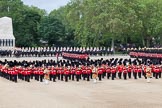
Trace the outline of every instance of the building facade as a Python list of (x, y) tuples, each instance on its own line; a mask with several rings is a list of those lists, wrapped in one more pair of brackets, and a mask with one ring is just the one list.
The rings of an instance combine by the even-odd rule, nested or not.
[(0, 18), (0, 49), (8, 49), (15, 48), (15, 36), (14, 38), (13, 32), (12, 19), (8, 17), (4, 17)]

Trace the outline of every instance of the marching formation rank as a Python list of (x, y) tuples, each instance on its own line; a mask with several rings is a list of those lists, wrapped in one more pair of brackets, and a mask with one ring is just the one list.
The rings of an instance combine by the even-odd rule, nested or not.
[[(49, 57), (58, 56), (67, 55), (67, 53), (80, 54), (87, 54), (79, 57), (83, 58), (87, 55), (93, 56), (100, 55), (100, 56), (105, 55), (113, 54), (113, 51), (109, 49), (111, 48), (101, 47), (20, 47), (22, 48), (8, 49), (4, 49), (6, 50), (0, 49), (0, 56), (13, 57), (13, 56), (16, 57), (47, 57), (51, 56)], [(73, 57), (75, 57), (74, 55)]]
[(0, 76), (4, 78), (14, 82), (19, 82), (17, 81), (22, 80), (28, 82), (32, 80), (40, 81), (41, 82), (46, 81), (48, 84), (48, 80), (53, 82), (62, 81), (68, 82), (71, 81), (75, 81), (79, 82), (81, 80), (86, 81), (90, 81), (93, 79), (94, 82), (101, 81), (104, 79), (110, 79), (112, 80), (121, 79), (125, 80), (130, 79), (139, 79), (143, 78), (147, 79), (147, 82), (150, 82), (150, 78), (152, 77), (156, 79), (157, 79), (161, 78), (162, 68), (161, 64), (153, 64), (153, 62), (149, 61), (145, 63), (138, 59), (130, 60), (132, 59), (124, 59), (120, 58), (120, 59), (116, 58), (115, 60), (114, 58), (103, 60), (102, 58), (97, 60), (92, 60), (88, 59), (80, 60), (72, 59), (55, 61), (55, 60), (30, 61), (19, 61), (13, 60), (15, 61), (10, 61), (4, 60), (6, 61), (0, 61)]

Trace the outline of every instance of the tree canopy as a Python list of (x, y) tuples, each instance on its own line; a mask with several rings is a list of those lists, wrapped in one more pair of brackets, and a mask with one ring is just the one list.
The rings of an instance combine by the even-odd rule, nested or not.
[(103, 46), (107, 47), (111, 45), (111, 40), (115, 41), (116, 45), (121, 44), (134, 44), (137, 46), (149, 46), (162, 45), (162, 1), (158, 0), (72, 0), (66, 5), (54, 10), (48, 15), (46, 11), (33, 6), (29, 7), (29, 6), (23, 4), (22, 0), (0, 0), (0, 11), (1, 9), (0, 17), (7, 16), (11, 17), (13, 20), (14, 34), (16, 38), (16, 46), (40, 46), (43, 44), (39, 41), (42, 40), (47, 41), (49, 46), (82, 46), (86, 47), (95, 46)]

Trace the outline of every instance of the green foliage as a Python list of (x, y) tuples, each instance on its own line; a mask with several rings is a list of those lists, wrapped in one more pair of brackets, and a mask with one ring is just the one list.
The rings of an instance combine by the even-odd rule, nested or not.
[[(67, 13), (64, 16), (71, 27), (75, 29), (75, 37), (78, 42), (82, 46), (107, 46), (106, 41), (108, 42), (107, 38), (108, 39), (111, 39), (120, 40), (120, 42), (125, 44), (128, 43), (134, 43), (141, 46), (149, 46), (153, 43), (149, 43), (151, 42), (153, 37), (159, 37), (161, 34), (161, 18), (162, 14), (161, 7), (162, 9), (161, 1), (157, 0), (103, 0), (71, 0), (71, 2), (66, 6), (65, 10), (68, 9)], [(55, 13), (60, 10), (58, 9), (59, 10), (55, 10)], [(63, 8), (60, 9), (63, 11)]]
[(42, 40), (48, 41), (49, 45), (51, 46), (57, 44), (55, 45), (62, 44), (59, 42), (61, 42), (64, 35), (64, 26), (56, 19), (52, 17), (44, 17), (42, 21), (41, 20), (40, 28), (39, 30), (42, 37)]
[(96, 46), (106, 46), (110, 47), (112, 38), (117, 44), (122, 44), (133, 43), (139, 46), (151, 46), (157, 44), (162, 44), (162, 1), (158, 0), (72, 0), (65, 6), (53, 11), (48, 15), (46, 11), (33, 6), (30, 7), (23, 4), (22, 0), (0, 0), (0, 17), (7, 16), (11, 17), (13, 19), (14, 33), (16, 40), (16, 46), (41, 46), (40, 40), (48, 41), (49, 46), (83, 46), (87, 47)]

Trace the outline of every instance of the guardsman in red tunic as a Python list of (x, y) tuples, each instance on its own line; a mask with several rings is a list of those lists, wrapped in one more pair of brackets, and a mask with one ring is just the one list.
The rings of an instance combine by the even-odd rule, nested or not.
[(78, 82), (80, 78), (81, 72), (81, 67), (78, 67), (76, 70), (76, 74), (75, 72), (76, 76), (76, 81)]
[(2, 66), (1, 71), (2, 77), (3, 77), (7, 79), (7, 75), (5, 71), (7, 71), (8, 67), (8, 64), (4, 64), (6, 65)]
[(24, 77), (25, 77), (25, 81), (30, 82), (30, 73), (31, 73), (29, 69), (27, 68), (26, 68), (23, 73)]
[(35, 80), (39, 79), (37, 78), (38, 74), (37, 76), (38, 70), (39, 69), (35, 67), (33, 73), (33, 74), (35, 78)]
[(143, 77), (144, 75), (145, 79), (147, 79), (146, 75), (146, 71), (147, 69), (146, 65), (143, 65), (142, 67), (143, 73)]
[(2, 65), (0, 63), (0, 75), (2, 78)]
[(74, 81), (74, 78), (76, 69), (77, 68), (73, 67), (71, 69), (72, 81)]
[(90, 76), (92, 72), (92, 69), (90, 67), (86, 67), (87, 77), (87, 81), (90, 81)]
[(102, 70), (103, 72), (102, 77), (103, 79), (106, 75), (106, 65), (104, 64), (102, 64)]
[(17, 77), (18, 73), (16, 69), (16, 66), (13, 70), (13, 74), (12, 72), (14, 82), (17, 82)]
[(159, 74), (159, 78), (161, 78), (162, 68), (160, 64), (159, 67), (160, 71)]
[(131, 79), (132, 69), (131, 65), (128, 65), (127, 71), (128, 73), (128, 78)]
[(116, 72), (116, 67), (114, 65), (111, 69), (112, 76), (112, 80), (114, 80)]
[(82, 75), (84, 81), (86, 77), (87, 77), (86, 68), (84, 65), (82, 68)]
[(58, 80), (60, 80), (60, 79), (62, 68), (61, 66), (57, 66), (57, 72)]
[(27, 81), (26, 74), (27, 76), (27, 69), (24, 67), (22, 72), (23, 80)]
[(118, 76), (120, 80), (122, 75), (123, 70), (123, 66), (122, 65), (119, 65), (117, 66)]
[(160, 70), (158, 66), (155, 66), (154, 73), (155, 71), (155, 78), (158, 79), (159, 74)]
[(92, 64), (90, 67), (92, 71), (90, 77), (92, 80), (93, 78), (92, 79), (93, 74), (93, 70), (94, 66)]
[(20, 65), (17, 69), (18, 74), (18, 78), (22, 80), (22, 77), (21, 72), (23, 69)]
[(29, 66), (27, 73), (27, 77), (28, 77), (27, 81), (30, 82), (31, 70), (31, 68)]
[(102, 79), (103, 70), (101, 66), (99, 67), (98, 68), (98, 76), (100, 82)]
[(29, 69), (31, 72), (30, 78), (33, 79), (34, 73), (34, 68), (31, 64)]
[(5, 78), (5, 71), (4, 73), (5, 68), (3, 66), (1, 69), (1, 76)]
[(9, 66), (6, 70), (5, 68), (5, 72), (7, 76), (8, 81), (10, 77), (8, 76), (10, 76), (9, 72), (10, 74), (9, 69), (10, 71)]
[(11, 68), (8, 68), (7, 74), (8, 76), (8, 80), (12, 80), (11, 74), (12, 72)]
[(138, 69), (136, 65), (134, 65), (133, 68), (133, 73), (134, 79), (138, 79), (137, 78)]
[(111, 67), (109, 66), (106, 67), (107, 79), (109, 79), (111, 75)]
[(1, 71), (1, 76), (5, 78), (5, 77), (4, 68), (5, 70), (4, 66), (2, 66)]
[(137, 73), (138, 71), (138, 77), (141, 78), (142, 73), (142, 69), (140, 65), (137, 67), (138, 69)]
[(68, 68), (65, 67), (64, 72), (65, 78), (65, 82), (68, 82), (68, 78), (70, 73), (70, 66), (66, 67)]
[(34, 72), (36, 72), (35, 75), (37, 81), (39, 81), (39, 77), (40, 67), (38, 67), (36, 71)]
[(61, 69), (60, 73), (61, 77), (61, 81), (63, 81), (64, 77), (64, 68), (66, 67), (60, 67), (60, 71)]
[(127, 78), (127, 69), (128, 67), (123, 66), (123, 75), (125, 81)]
[(155, 77), (155, 67), (152, 63), (152, 65), (150, 65), (151, 71), (153, 73), (153, 77)]
[(53, 82), (56, 82), (56, 78), (57, 72), (56, 68), (54, 68), (52, 67), (50, 71), (50, 80), (54, 79), (53, 80)]
[(81, 80), (82, 78), (82, 74), (83, 76), (82, 69), (82, 65), (79, 65), (79, 67), (81, 71), (80, 72), (80, 76), (79, 76)]
[(69, 67), (69, 71), (70, 71), (68, 76), (69, 78), (70, 81), (72, 78), (72, 72), (71, 71), (72, 67), (70, 65)]
[(12, 82), (12, 76), (11, 75), (12, 71), (11, 68), (8, 68), (7, 74), (8, 76), (8, 80), (11, 80)]
[(25, 68), (24, 66), (20, 72), (21, 76), (22, 81), (23, 80), (25, 80)]
[(8, 76), (8, 79), (12, 81), (12, 75), (11, 77), (12, 69), (10, 68), (9, 67), (7, 72)]
[(14, 81), (17, 82), (17, 77), (18, 73), (15, 69), (13, 73)]
[(40, 68), (39, 73), (40, 78), (40, 82), (43, 82), (44, 74), (44, 68)]

